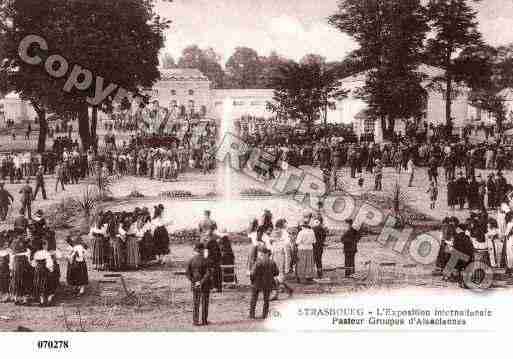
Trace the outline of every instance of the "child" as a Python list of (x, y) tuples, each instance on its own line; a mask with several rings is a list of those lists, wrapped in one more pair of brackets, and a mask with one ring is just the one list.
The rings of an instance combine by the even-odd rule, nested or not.
[(12, 252), (9, 246), (9, 241), (4, 237), (0, 239), (0, 303), (4, 303), (9, 301), (10, 299), (9, 289), (10, 273), (9, 263)]
[(39, 306), (47, 306), (52, 300), (56, 290), (53, 276), (54, 268), (54, 262), (48, 249), (48, 241), (44, 240), (40, 248), (36, 250), (33, 256), (32, 263), (31, 263), (34, 268), (34, 274), (33, 295), (35, 299), (39, 299)]
[(430, 197), (430, 207), (431, 209), (435, 209), (435, 207), (438, 195), (438, 190), (434, 181), (435, 180), (431, 180), (430, 185), (427, 191)]
[(83, 240), (79, 236), (69, 243), (72, 245), (72, 252), (69, 259), (67, 270), (67, 281), (70, 286), (78, 287), (79, 291), (78, 296), (85, 294), (85, 288), (88, 283), (88, 273), (85, 258), (87, 251), (86, 245), (81, 241)]

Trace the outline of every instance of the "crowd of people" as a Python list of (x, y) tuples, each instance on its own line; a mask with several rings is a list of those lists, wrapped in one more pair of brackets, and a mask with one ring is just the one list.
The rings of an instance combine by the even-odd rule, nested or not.
[[(7, 230), (0, 233), (0, 301), (5, 302), (11, 301), (18, 305), (29, 305), (34, 302), (41, 306), (54, 305), (55, 296), (60, 285), (61, 273), (59, 259), (63, 257), (62, 253), (57, 247), (56, 243), (55, 232), (49, 228), (43, 216), (43, 212), (38, 210), (32, 220), (28, 221), (22, 212), (15, 218), (13, 229)], [(76, 289), (79, 295), (84, 294), (88, 279), (88, 271), (85, 256), (87, 245), (79, 235), (74, 238), (68, 237), (65, 242), (69, 245), (69, 253), (67, 257), (66, 280), (68, 284)]]
[[(278, 299), (280, 292), (285, 291), (292, 297), (294, 291), (289, 282), (293, 280), (306, 284), (317, 278), (323, 278), (323, 264), (322, 259), (327, 237), (327, 230), (323, 224), (323, 216), (319, 213), (306, 213), (297, 226), (288, 227), (287, 220), (282, 218), (274, 221), (271, 211), (265, 210), (261, 218), (251, 220), (247, 235), (251, 243), (247, 264), (247, 272), (252, 287), (249, 312), (249, 319), (256, 319), (256, 305), (261, 292), (263, 297), (263, 318), (268, 317), (270, 301)], [(227, 234), (216, 232), (217, 224), (211, 217), (210, 211), (205, 211), (205, 217), (199, 224), (201, 239), (195, 246), (195, 254), (186, 267), (186, 274), (191, 282), (193, 294), (193, 325), (207, 325), (209, 297), (211, 289), (222, 291), (223, 282), (234, 282), (235, 257)], [(345, 273), (347, 277), (355, 273), (355, 256), (361, 236), (359, 230), (355, 229), (351, 219), (347, 219), (347, 228), (340, 240), (343, 244)], [(201, 323), (199, 312), (202, 308)]]
[(98, 214), (90, 230), (93, 269), (104, 271), (136, 270), (155, 260), (162, 264), (165, 256), (169, 254), (169, 234), (166, 228), (172, 222), (165, 222), (163, 215), (164, 205), (155, 206), (153, 216), (147, 208), (136, 208), (131, 212), (108, 212)]
[[(442, 240), (436, 263), (437, 269), (434, 274), (443, 275), (448, 279), (453, 279), (464, 285), (462, 273), (471, 262), (479, 262), (485, 265), (480, 272), (481, 280), (486, 274), (487, 267), (492, 270), (503, 269), (507, 275), (513, 275), (513, 214), (508, 199), (500, 202), (495, 218), (484, 210), (474, 210), (466, 220), (462, 221), (455, 217), (446, 217), (442, 222)], [(456, 271), (448, 273), (444, 270), (448, 264), (454, 251), (458, 252), (458, 261), (455, 267)]]

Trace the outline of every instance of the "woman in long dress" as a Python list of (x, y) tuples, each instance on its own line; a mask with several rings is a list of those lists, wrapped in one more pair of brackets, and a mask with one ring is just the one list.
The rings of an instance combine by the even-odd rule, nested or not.
[(286, 280), (286, 276), (288, 272), (287, 249), (288, 244), (284, 238), (282, 232), (285, 231), (283, 223), (286, 220), (278, 220), (275, 228), (271, 235), (271, 240), (272, 246), (271, 251), (273, 260), (276, 264), (279, 270), (279, 275), (275, 278), (276, 282), (276, 293), (273, 297), (273, 301), (274, 300), (278, 299), (279, 293), (282, 287), (288, 292), (290, 297), (293, 293), (292, 288), (287, 285)]
[[(225, 235), (220, 238), (219, 245), (221, 253), (221, 265), (231, 266), (235, 266), (235, 258), (229, 237)], [(222, 277), (224, 283), (233, 283), (237, 281), (235, 270), (232, 268), (222, 268), (223, 273)]]
[(29, 260), (31, 252), (24, 237), (19, 235), (13, 242), (12, 247), (12, 253), (10, 257), (10, 266), (11, 276), (10, 291), (16, 305), (24, 305), (28, 304), (28, 297), (32, 294), (33, 278), (33, 270), (30, 264)]
[(76, 238), (69, 244), (72, 245), (72, 250), (68, 261), (67, 274), (67, 281), (68, 285), (75, 287), (79, 289), (78, 295), (82, 295), (85, 293), (85, 289), (89, 282), (88, 277), (88, 273), (86, 261), (86, 257), (87, 251), (86, 247), (80, 238)]
[(153, 234), (154, 246), (155, 254), (159, 263), (162, 264), (164, 261), (164, 257), (170, 253), (169, 246), (170, 241), (169, 238), (169, 234), (166, 228), (166, 224), (163, 219), (163, 213), (164, 209), (163, 205), (159, 204), (155, 209), (154, 216), (152, 220)]
[(34, 273), (33, 296), (37, 301), (38, 298), (40, 306), (47, 306), (51, 301), (49, 296), (55, 294), (54, 282), (52, 276), (54, 269), (54, 262), (50, 253), (48, 250), (48, 242), (44, 240), (42, 247), (34, 253), (33, 259), (31, 264), (34, 268)]
[(122, 269), (122, 239), (119, 234), (120, 225), (115, 215), (109, 222), (107, 230), (107, 234), (109, 238), (110, 248), (109, 265), (109, 270), (114, 271), (118, 271)]
[(487, 226), (487, 231), (485, 235), (485, 239), (487, 244), (488, 253), (489, 251), (490, 265), (494, 268), (498, 268), (500, 265), (500, 255), (502, 251), (502, 244), (499, 238), (499, 233), (497, 223), (494, 219), (489, 219)]
[(137, 224), (137, 219), (134, 213), (134, 217), (126, 218), (126, 227), (128, 228), (126, 238), (127, 258), (126, 263), (128, 269), (137, 270), (140, 265), (140, 253), (138, 233)]
[(146, 264), (146, 263), (155, 259), (153, 237), (151, 231), (151, 216), (148, 214), (142, 214), (137, 223), (137, 236), (139, 244), (141, 264)]
[(258, 254), (257, 250), (261, 242), (259, 244), (258, 227), (258, 219), (253, 219), (250, 223), (248, 231), (248, 236), (251, 242), (250, 250), (248, 255), (247, 268), (247, 274), (250, 274), (257, 259)]
[(309, 220), (305, 219), (298, 234), (296, 239), (296, 243), (298, 251), (298, 255), (296, 267), (296, 275), (299, 283), (300, 282), (308, 281), (314, 278), (315, 274), (314, 266), (315, 268), (313, 253), (313, 246), (315, 242), (315, 234), (309, 225)]
[(108, 257), (106, 253), (106, 249), (109, 245), (105, 243), (106, 241), (106, 237), (108, 225), (106, 215), (99, 214), (91, 227), (89, 234), (90, 239), (92, 244), (92, 256), (93, 254), (92, 263), (95, 270), (105, 270), (107, 265), (106, 258)]

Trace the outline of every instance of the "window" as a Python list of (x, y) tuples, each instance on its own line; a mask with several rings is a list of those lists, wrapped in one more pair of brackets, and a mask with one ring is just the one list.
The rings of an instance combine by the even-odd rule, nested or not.
[(189, 103), (188, 101), (190, 111), (193, 112), (195, 108), (195, 104), (194, 100), (189, 100)]
[(186, 107), (183, 105), (181, 105), (180, 108), (180, 113), (183, 117), (186, 113)]
[(192, 89), (188, 91), (189, 95), (192, 96), (194, 95), (194, 91)]
[(202, 116), (206, 116), (207, 110), (206, 106), (202, 105), (204, 106), (201, 106), (201, 112)]
[(260, 101), (252, 101), (251, 104), (251, 106), (261, 106), (263, 103)]
[(233, 104), (235, 106), (244, 106), (245, 104), (245, 102), (243, 101), (234, 101)]
[(173, 89), (170, 91), (172, 96), (176, 96), (176, 90)]

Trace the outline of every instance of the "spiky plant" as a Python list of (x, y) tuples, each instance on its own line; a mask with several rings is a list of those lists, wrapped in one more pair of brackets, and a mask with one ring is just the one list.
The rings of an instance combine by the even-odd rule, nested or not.
[(79, 213), (83, 214), (83, 218), (80, 230), (83, 232), (87, 232), (90, 225), (91, 217), (97, 205), (98, 199), (98, 192), (93, 188), (88, 185), (81, 195), (77, 198), (73, 198), (73, 203)]
[(77, 198), (73, 199), (75, 205), (79, 211), (83, 213), (85, 217), (90, 217), (94, 210), (97, 204), (98, 196), (97, 192), (88, 185), (84, 191), (83, 191), (82, 195)]
[(96, 186), (97, 186), (98, 191), (100, 199), (102, 200), (112, 195), (111, 189), (113, 185), (113, 178), (107, 174), (103, 173), (103, 170), (102, 173), (97, 176)]

